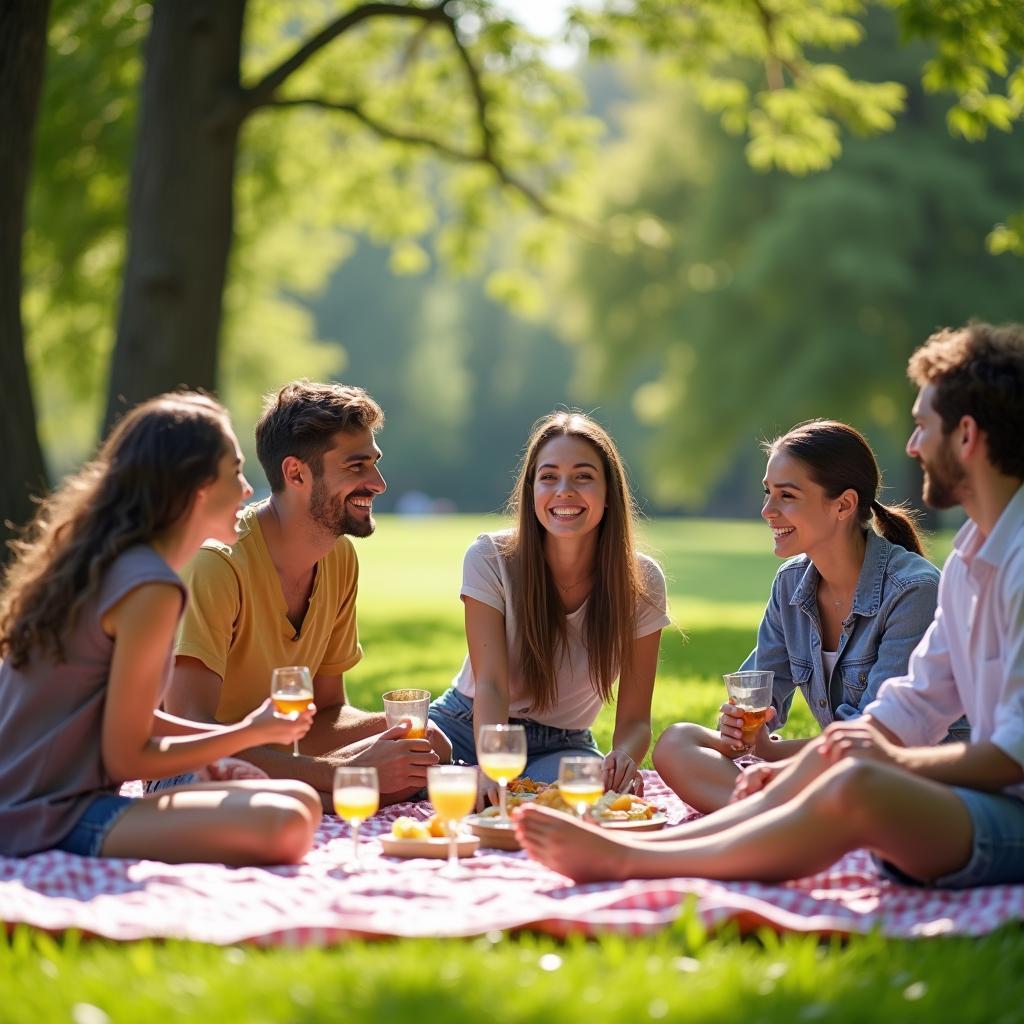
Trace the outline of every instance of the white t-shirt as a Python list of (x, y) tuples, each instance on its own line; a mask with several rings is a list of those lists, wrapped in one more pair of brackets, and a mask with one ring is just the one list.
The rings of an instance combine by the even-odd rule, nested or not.
[[(587, 602), (567, 616), (567, 651), (561, 649), (556, 670), (557, 695), (554, 705), (546, 712), (532, 711), (519, 666), (517, 622), (512, 602), (506, 598), (512, 591), (508, 561), (499, 553), (495, 539), (503, 535), (484, 533), (468, 548), (464, 561), (461, 596), (475, 599), (504, 614), (509, 666), (510, 718), (526, 718), (555, 728), (573, 730), (590, 728), (601, 709), (601, 699), (591, 679), (588, 653), (583, 643)], [(640, 601), (637, 611), (636, 637), (646, 636), (672, 624), (668, 615), (665, 578), (657, 562), (638, 552), (641, 576), (648, 599)], [(472, 699), (475, 694), (475, 681), (468, 654), (453, 684), (459, 692)]]

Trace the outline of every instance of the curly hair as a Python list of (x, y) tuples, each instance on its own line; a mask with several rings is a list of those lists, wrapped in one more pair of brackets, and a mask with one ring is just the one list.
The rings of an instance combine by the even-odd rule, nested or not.
[(273, 492), (278, 493), (284, 489), (282, 462), (288, 456), (295, 456), (309, 465), (316, 476), (322, 474), (323, 454), (331, 447), (334, 436), (341, 431), (368, 430), (377, 431), (384, 423), (384, 414), (380, 407), (363, 388), (338, 384), (327, 384), (298, 380), (285, 385), (277, 393), (266, 395), (263, 411), (256, 426), (257, 456)]
[(7, 570), (0, 602), (0, 653), (20, 668), (36, 653), (63, 660), (62, 642), (88, 600), (98, 591), (108, 566), (131, 545), (150, 542), (188, 512), (198, 489), (216, 479), (219, 460), (227, 448), (230, 425), (226, 409), (208, 396), (192, 392), (167, 393), (134, 407), (116, 424), (96, 456), (44, 501), (20, 539), (8, 542), (15, 556)]
[(908, 377), (918, 388), (934, 385), (933, 406), (941, 418), (945, 434), (952, 432), (963, 416), (971, 416), (986, 435), (989, 458), (994, 468), (1009, 476), (1024, 480), (1024, 400), (1024, 326), (1012, 323), (999, 326), (974, 321), (959, 329), (943, 329), (933, 334), (911, 356), (908, 365)]

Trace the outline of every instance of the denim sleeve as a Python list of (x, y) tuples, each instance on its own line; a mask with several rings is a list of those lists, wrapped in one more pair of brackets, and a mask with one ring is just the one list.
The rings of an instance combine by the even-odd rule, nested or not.
[(877, 636), (876, 660), (869, 671), (867, 684), (858, 706), (842, 703), (836, 708), (836, 719), (848, 720), (860, 717), (866, 707), (876, 699), (880, 687), (888, 678), (906, 676), (911, 653), (918, 645), (934, 618), (937, 596), (937, 581), (927, 578), (915, 581), (901, 591), (887, 614)]
[(796, 687), (793, 682), (781, 611), (778, 577), (776, 577), (768, 604), (758, 629), (757, 647), (747, 656), (740, 670), (770, 670), (774, 671), (772, 704), (776, 712), (776, 717), (770, 728), (775, 731), (784, 725), (788, 717)]

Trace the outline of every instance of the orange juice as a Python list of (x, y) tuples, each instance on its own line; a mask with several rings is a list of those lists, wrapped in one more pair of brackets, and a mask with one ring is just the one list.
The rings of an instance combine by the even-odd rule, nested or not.
[(418, 723), (414, 720), (413, 721), (409, 728), (406, 739), (424, 739), (426, 736), (426, 729), (425, 725)]
[(439, 817), (445, 821), (453, 821), (461, 818), (471, 812), (476, 802), (477, 790), (475, 783), (468, 783), (459, 779), (432, 782), (429, 786), (429, 797)]
[(751, 710), (739, 708), (739, 712), (743, 720), (742, 733), (742, 742), (747, 746), (754, 746), (758, 733), (766, 718), (767, 709)]
[(509, 753), (487, 753), (479, 757), (480, 768), (487, 777), (496, 782), (506, 781), (506, 783), (519, 776), (525, 767), (526, 761), (525, 754)]
[(296, 718), (304, 711), (313, 698), (312, 692), (301, 694), (296, 694), (292, 691), (284, 693), (271, 695), (272, 700), (276, 714), (282, 717)]
[(378, 811), (379, 803), (379, 793), (372, 787), (355, 785), (338, 787), (334, 792), (334, 805), (336, 813), (346, 821), (350, 823), (363, 821)]
[(603, 796), (604, 787), (589, 780), (582, 780), (578, 782), (559, 783), (559, 792), (564, 801), (576, 809), (581, 805), (592, 806)]

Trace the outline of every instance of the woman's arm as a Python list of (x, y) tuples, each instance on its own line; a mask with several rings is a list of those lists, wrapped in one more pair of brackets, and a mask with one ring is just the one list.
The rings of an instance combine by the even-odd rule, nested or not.
[(605, 759), (605, 787), (620, 792), (629, 791), (637, 777), (638, 766), (646, 754), (651, 740), (651, 707), (660, 645), (661, 629), (635, 640), (630, 664), (620, 675), (613, 738), (613, 747)]
[(504, 615), (489, 605), (468, 596), (463, 598), (465, 610), (465, 628), (469, 655), (475, 683), (474, 710), (474, 732), (478, 733), (482, 725), (507, 723), (509, 715), (508, 655)]
[(103, 617), (103, 628), (114, 640), (102, 726), (101, 752), (106, 769), (114, 779), (157, 778), (194, 769), (256, 743), (288, 742), (305, 734), (313, 718), (308, 710), (294, 722), (274, 717), (269, 703), (236, 725), (215, 727), (193, 724), (200, 730), (190, 735), (153, 735), (156, 710), (181, 605), (180, 590), (167, 583), (147, 583), (131, 591)]

